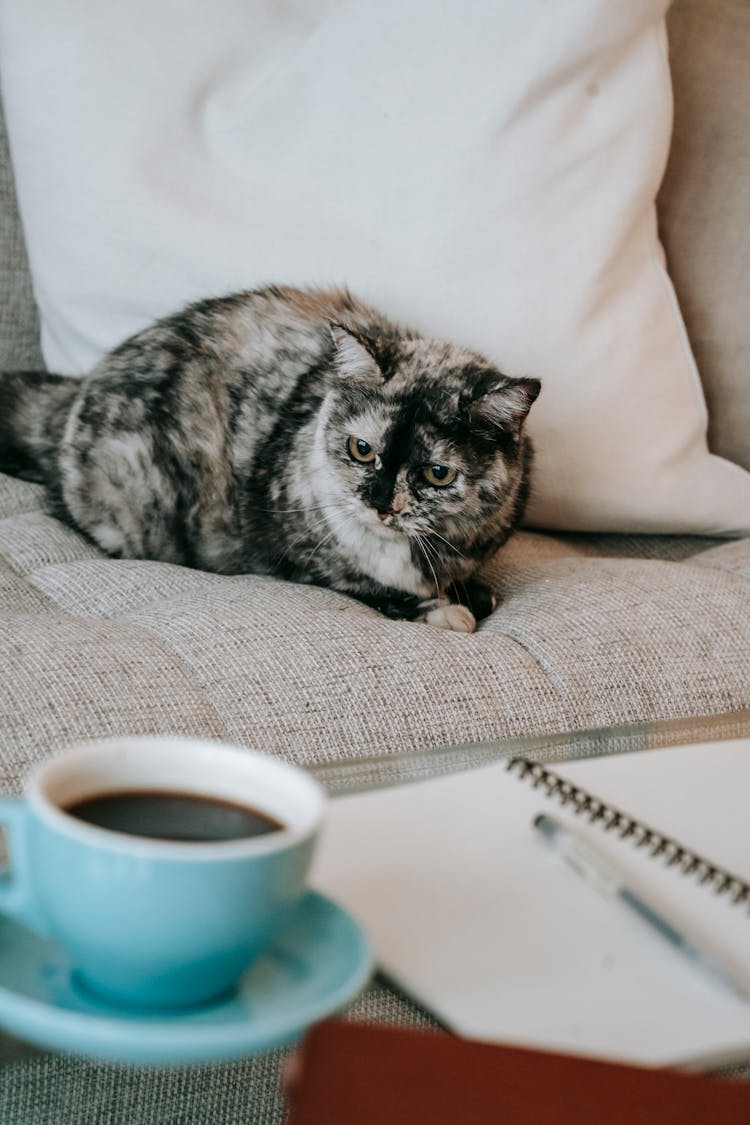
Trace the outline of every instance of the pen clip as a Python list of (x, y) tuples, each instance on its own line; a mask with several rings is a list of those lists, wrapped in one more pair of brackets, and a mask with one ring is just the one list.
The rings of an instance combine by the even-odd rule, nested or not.
[(574, 869), (583, 879), (602, 894), (609, 898), (616, 897), (622, 889), (622, 881), (616, 871), (610, 868), (586, 842), (554, 818), (544, 813), (539, 813), (533, 820), (533, 825), (568, 865)]
[(560, 842), (559, 849), (561, 857), (588, 883), (603, 895), (612, 898), (618, 895), (622, 885), (620, 880), (615, 873), (604, 869), (586, 846), (575, 838), (568, 837)]

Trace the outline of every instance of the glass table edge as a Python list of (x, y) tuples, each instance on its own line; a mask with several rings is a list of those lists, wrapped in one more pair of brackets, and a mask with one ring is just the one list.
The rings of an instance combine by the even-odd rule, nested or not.
[(512, 737), (419, 750), (325, 762), (307, 767), (332, 797), (414, 782), (479, 767), (496, 761), (518, 757), (543, 763), (559, 763), (619, 753), (657, 749), (694, 743), (731, 740), (750, 736), (750, 709), (714, 715), (578, 730), (566, 732)]

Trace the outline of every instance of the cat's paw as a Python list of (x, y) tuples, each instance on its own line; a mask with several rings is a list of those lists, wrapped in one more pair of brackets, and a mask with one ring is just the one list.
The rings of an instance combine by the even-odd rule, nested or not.
[(498, 599), (488, 586), (472, 578), (463, 581), (454, 583), (447, 589), (446, 594), (450, 600), (466, 606), (478, 621), (488, 617), (497, 607)]
[(429, 610), (422, 619), (427, 624), (452, 631), (468, 633), (473, 633), (476, 628), (476, 619), (469, 609), (462, 605), (446, 603)]

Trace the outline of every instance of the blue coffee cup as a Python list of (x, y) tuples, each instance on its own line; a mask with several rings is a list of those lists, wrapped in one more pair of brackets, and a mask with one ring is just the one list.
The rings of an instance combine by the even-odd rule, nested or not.
[[(136, 1007), (171, 1008), (202, 1004), (227, 993), (258, 954), (268, 947), (289, 917), (304, 887), (325, 803), (323, 790), (304, 770), (261, 753), (207, 741), (143, 737), (87, 743), (47, 761), (32, 774), (21, 797), (0, 799), (0, 821), (9, 845), (9, 872), (0, 883), (0, 909), (41, 933), (55, 937), (68, 953), (78, 982), (109, 1000)], [(100, 795), (146, 790), (198, 795), (251, 807), (278, 822), (282, 827), (254, 838), (184, 842), (128, 834), (91, 824), (65, 811), (80, 801)]]

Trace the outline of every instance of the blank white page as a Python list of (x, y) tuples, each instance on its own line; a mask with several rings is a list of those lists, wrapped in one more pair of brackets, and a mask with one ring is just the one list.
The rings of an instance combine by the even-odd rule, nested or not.
[[(536, 812), (551, 811), (590, 840), (623, 874), (627, 882), (682, 927), (732, 964), (750, 986), (750, 913), (608, 833), (566, 810), (498, 763), (444, 778), (333, 800), (313, 868), (313, 884), (352, 911), (368, 932), (383, 970), (449, 1027), (465, 1036), (655, 1065), (679, 1064), (701, 1066), (750, 1056), (750, 1006), (703, 973), (621, 903), (603, 898), (570, 869), (530, 825)], [(737, 740), (566, 763), (549, 768), (750, 881), (750, 740)]]

